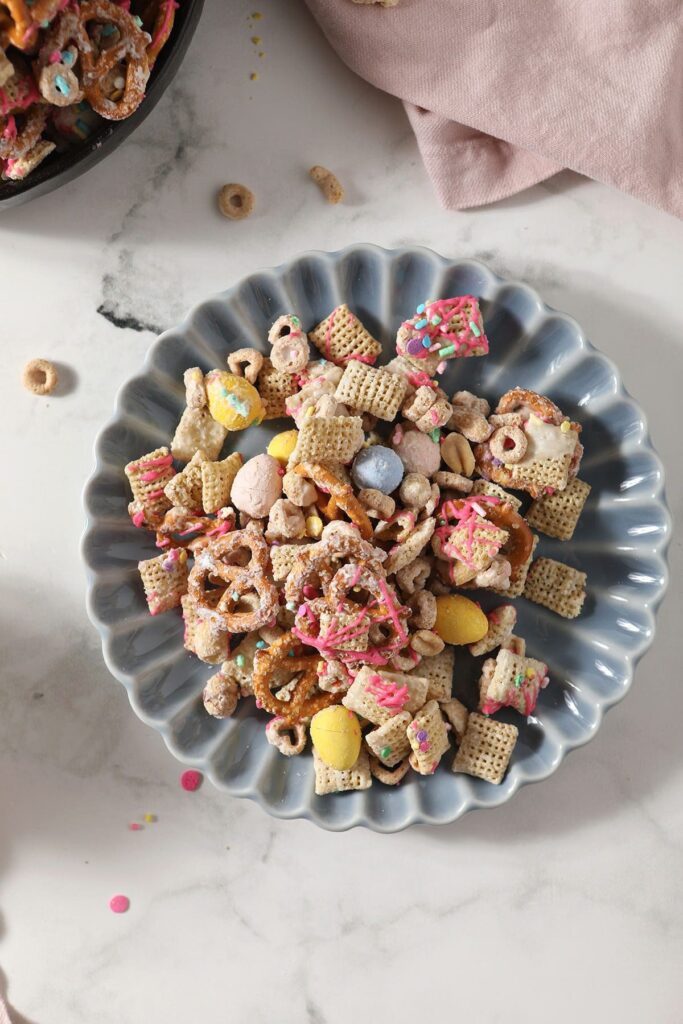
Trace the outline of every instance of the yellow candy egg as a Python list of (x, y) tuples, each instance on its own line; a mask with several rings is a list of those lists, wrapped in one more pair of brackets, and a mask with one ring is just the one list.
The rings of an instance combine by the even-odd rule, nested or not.
[(225, 371), (214, 370), (207, 374), (205, 379), (209, 413), (213, 419), (230, 431), (242, 430), (251, 425), (260, 423), (266, 413), (259, 394), (254, 386), (245, 379)]
[(286, 465), (297, 443), (298, 433), (296, 429), (286, 431), (282, 432), (273, 437), (267, 448), (267, 453), (278, 460), (282, 465)]
[(461, 595), (445, 595), (436, 597), (437, 615), (434, 630), (445, 643), (456, 645), (464, 645), (477, 642), (484, 637), (488, 630), (488, 621), (486, 616), (477, 604), (471, 600)]
[(318, 712), (311, 721), (310, 732), (314, 749), (322, 761), (331, 768), (338, 770), (348, 770), (357, 762), (361, 746), (361, 732), (360, 725), (355, 713), (340, 705), (336, 705)]

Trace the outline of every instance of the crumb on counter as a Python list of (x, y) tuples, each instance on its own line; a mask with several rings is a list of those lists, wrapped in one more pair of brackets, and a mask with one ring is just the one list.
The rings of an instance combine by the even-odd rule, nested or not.
[(310, 168), (309, 175), (311, 178), (319, 187), (327, 201), (332, 204), (336, 204), (342, 201), (344, 197), (344, 190), (337, 177), (331, 171), (321, 165), (316, 165)]

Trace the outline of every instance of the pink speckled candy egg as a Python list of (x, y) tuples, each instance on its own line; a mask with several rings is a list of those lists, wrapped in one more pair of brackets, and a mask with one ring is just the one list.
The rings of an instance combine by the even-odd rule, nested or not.
[(418, 430), (405, 430), (399, 429), (397, 437), (396, 430), (392, 436), (392, 447), (399, 456), (407, 473), (417, 472), (429, 477), (439, 470), (441, 459), (440, 447), (426, 434)]
[(230, 500), (237, 509), (256, 519), (267, 517), (271, 509), (282, 493), (282, 480), (279, 461), (272, 456), (264, 453), (250, 459), (239, 469), (233, 481)]

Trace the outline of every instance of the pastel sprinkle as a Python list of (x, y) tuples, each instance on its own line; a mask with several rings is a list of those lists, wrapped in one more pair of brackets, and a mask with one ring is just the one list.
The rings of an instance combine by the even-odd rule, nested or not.
[(261, 41), (262, 41), (260, 36), (251, 36), (251, 42), (255, 45), (260, 45)]
[(470, 331), (471, 330), (475, 337), (480, 337), (482, 333), (477, 324), (471, 319), (469, 322)]
[(425, 318), (421, 318), (420, 320), (416, 321), (415, 326), (416, 330), (420, 330), (428, 325), (428, 320)]
[(69, 67), (73, 64), (74, 60), (74, 54), (69, 51), (70, 50), (66, 50), (61, 53), (61, 59), (64, 64)]
[(288, 653), (289, 658), (290, 657), (294, 657), (295, 655), (295, 654), (294, 650), (290, 650)]
[(190, 769), (182, 773), (180, 777), (180, 782), (181, 786), (185, 791), (192, 792), (196, 791), (201, 787), (203, 780), (203, 775), (199, 771)]
[(295, 611), (297, 610), (297, 606), (296, 602), (290, 601), (288, 601), (285, 606), (287, 610), (291, 611)]
[(256, 644), (256, 648), (260, 650), (265, 649), (267, 645), (265, 641), (261, 639), (261, 640), (257, 641)]
[(385, 759), (392, 753), (392, 749), (389, 745), (385, 747), (380, 750), (380, 758)]
[(423, 314), (425, 310), (425, 303), (420, 303), (416, 308), (416, 313), (419, 314)]
[(439, 444), (441, 437), (441, 432), (439, 428), (435, 428), (435, 429), (429, 432), (429, 436), (433, 442)]
[(442, 321), (442, 317), (437, 314), (433, 316), (432, 315), (431, 321), (430, 321), (432, 325), (436, 326), (440, 324)]
[(249, 77), (251, 81), (255, 81), (258, 80), (258, 76), (259, 77), (257, 72), (252, 72)]
[(157, 821), (157, 816), (152, 813), (146, 813), (144, 816), (144, 821), (147, 823), (153, 823)]
[(118, 914), (127, 912), (130, 906), (130, 901), (128, 897), (122, 894), (117, 894), (112, 897), (109, 902), (109, 906), (112, 911), (113, 912)]
[(141, 28), (143, 23), (141, 18), (137, 15), (135, 15), (133, 19), (138, 27)]
[(443, 373), (446, 368), (446, 363), (445, 361), (441, 361), (437, 366), (436, 371), (438, 374)]
[(424, 348), (430, 348), (431, 343), (430, 339), (428, 335), (426, 335), (422, 340), (422, 344)]
[(568, 433), (571, 428), (571, 424), (569, 420), (564, 420), (561, 425), (560, 428), (563, 433)]
[(424, 730), (419, 730), (417, 733), (417, 738), (418, 740), (423, 742), (423, 741), (427, 740), (428, 736), (427, 732)]
[(128, 826), (129, 831), (138, 831), (143, 830), (143, 826), (139, 823), (135, 822), (131, 822)]
[(243, 654), (239, 654), (235, 656), (235, 661), (238, 667), (242, 668), (244, 666), (245, 662), (245, 657)]
[(71, 90), (68, 83), (65, 78), (61, 75), (56, 75), (54, 81), (56, 87), (59, 92), (64, 96), (68, 96)]
[(238, 601), (240, 597), (240, 593), (235, 591), (231, 593), (231, 599), (234, 601)]
[(443, 347), (438, 350), (440, 356), (445, 357), (454, 353), (455, 351), (455, 345), (451, 344), (451, 345)]

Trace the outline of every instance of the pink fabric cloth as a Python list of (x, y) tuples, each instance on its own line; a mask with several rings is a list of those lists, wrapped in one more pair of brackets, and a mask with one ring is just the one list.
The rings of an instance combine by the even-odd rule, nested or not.
[(401, 0), (396, 8), (356, 4), (348, 0), (306, 0), (333, 47), (352, 69), (376, 86), (403, 99), (427, 169), (441, 202), (450, 209), (477, 206), (511, 195), (567, 167), (683, 217), (683, 5), (680, 0)]

